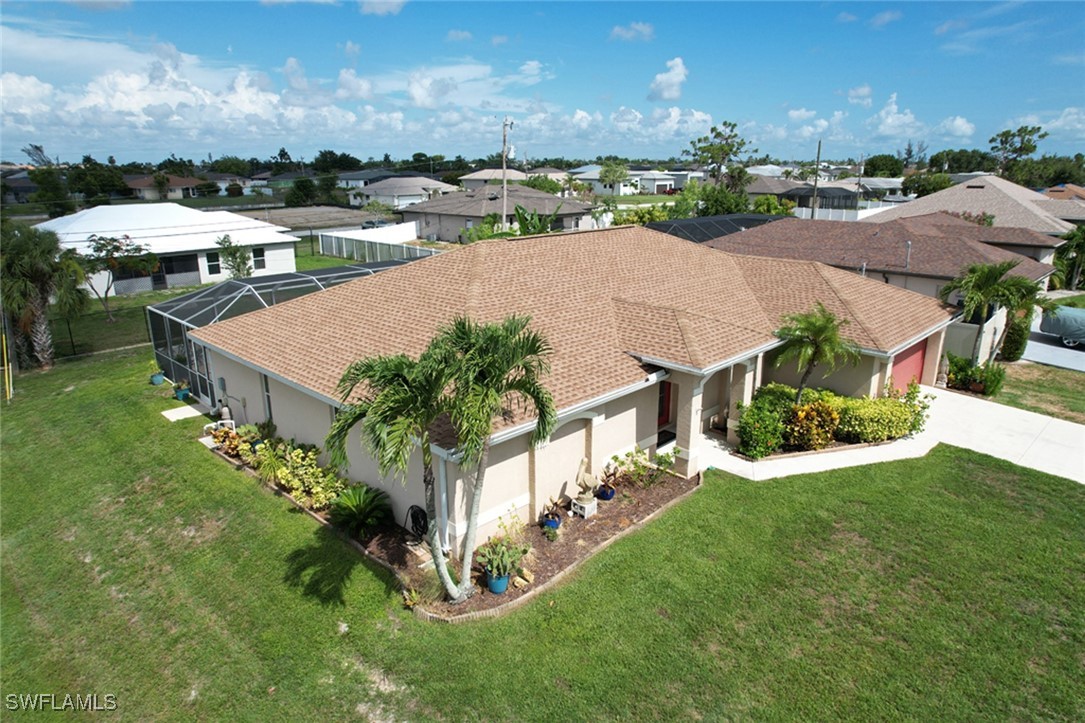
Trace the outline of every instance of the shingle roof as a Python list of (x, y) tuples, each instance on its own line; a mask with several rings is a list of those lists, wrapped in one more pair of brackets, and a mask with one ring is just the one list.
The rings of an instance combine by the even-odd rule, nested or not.
[(385, 195), (396, 194), (405, 195), (409, 194), (424, 195), (428, 192), (436, 190), (445, 191), (455, 191), (458, 187), (443, 182), (422, 177), (391, 177), (368, 185), (360, 190), (362, 195)]
[(774, 334), (783, 313), (807, 311), (818, 301), (849, 322), (843, 334), (865, 348), (888, 353), (949, 320), (954, 312), (936, 300), (821, 264), (725, 254), (641, 227), (618, 227), (604, 230), (480, 242), (373, 276), (205, 327), (192, 336), (283, 379), (334, 400), (339, 377), (349, 363), (366, 356), (398, 353), (419, 354), (441, 325), (462, 313), (482, 321), (496, 321), (512, 313), (532, 315), (534, 328), (546, 336), (554, 348), (547, 385), (559, 410), (644, 380), (645, 370), (660, 361), (674, 366), (704, 368), (749, 354), (776, 341)]
[(1053, 267), (979, 240), (986, 230), (965, 221), (965, 226), (926, 227), (922, 233), (917, 233), (901, 221), (877, 225), (837, 221), (811, 221), (793, 218), (785, 219), (707, 242), (705, 246), (733, 253), (762, 255), (790, 259), (818, 261), (855, 272), (865, 265), (867, 270), (948, 279), (953, 278), (972, 264), (1019, 261), (1013, 272), (1036, 281), (1052, 274)]
[(937, 236), (948, 236), (971, 239), (995, 245), (1010, 245), (1055, 248), (1066, 242), (1062, 239), (1024, 228), (1004, 227), (991, 227), (981, 226), (943, 212), (899, 219), (895, 222), (917, 234)]
[[(475, 190), (453, 193), (410, 206), (404, 213), (411, 214), (436, 214), (478, 218), (482, 218), (493, 213), (502, 214), (502, 190), (500, 186), (484, 186)], [(521, 185), (508, 185), (508, 213), (512, 213), (515, 205), (519, 204), (529, 211), (536, 211), (546, 216), (557, 211), (559, 217), (570, 216), (580, 216), (590, 212), (592, 206), (567, 198), (560, 198), (551, 194)]]
[(1064, 200), (1078, 200), (1085, 201), (1085, 188), (1070, 183), (1056, 185), (1047, 189), (1043, 193), (1050, 198)]
[(984, 175), (912, 201), (906, 204), (887, 209), (863, 218), (861, 222), (877, 224), (901, 218), (933, 213), (941, 211), (954, 212), (988, 213), (993, 215), (995, 227), (1021, 227), (1048, 234), (1062, 234), (1074, 229), (1074, 225), (1062, 220), (1045, 209), (1040, 202), (1049, 202), (1048, 198), (1041, 194), (996, 176)]
[(807, 187), (805, 183), (782, 178), (757, 175), (753, 175), (753, 180), (745, 189), (748, 195), (754, 196), (759, 195), (778, 195), (783, 194), (793, 189)]
[[(502, 177), (502, 171), (499, 167), (498, 169), (483, 169), (461, 176), (459, 180), (500, 180)], [(524, 173), (516, 169), (510, 168), (505, 171), (505, 176), (508, 181), (520, 181), (527, 180), (528, 176)]]

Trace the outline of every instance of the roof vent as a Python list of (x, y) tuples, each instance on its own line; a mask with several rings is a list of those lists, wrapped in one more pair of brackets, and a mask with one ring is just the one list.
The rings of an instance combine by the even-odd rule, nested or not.
[(496, 200), (499, 198), (499, 194), (495, 192), (492, 192), (488, 194), (488, 200)]
[(966, 185), (967, 190), (968, 189), (983, 189), (987, 187), (983, 184), (970, 184)]

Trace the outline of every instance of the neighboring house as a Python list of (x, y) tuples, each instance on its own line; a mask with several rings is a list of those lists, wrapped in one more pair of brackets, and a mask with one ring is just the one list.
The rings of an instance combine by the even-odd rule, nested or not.
[(665, 172), (674, 179), (674, 188), (678, 190), (682, 189), (692, 181), (699, 183), (704, 183), (706, 175), (703, 171), (695, 169), (676, 168)]
[(591, 213), (593, 206), (571, 199), (565, 199), (518, 184), (508, 185), (508, 203), (503, 204), (500, 186), (487, 186), (471, 191), (453, 193), (408, 207), (402, 213), (404, 222), (418, 221), (419, 237), (450, 242), (463, 242), (465, 230), (479, 225), (488, 215), (495, 214), (500, 216), (504, 208), (507, 212), (507, 223), (511, 226), (515, 221), (514, 209), (518, 204), (545, 217), (556, 212), (555, 221), (558, 229), (573, 230), (595, 228)]
[(667, 173), (658, 171), (648, 171), (639, 176), (638, 183), (640, 192), (648, 194), (662, 194), (675, 190), (675, 180), (673, 176)]
[(619, 185), (616, 191), (614, 184), (603, 183), (600, 178), (601, 168), (577, 174), (574, 177), (576, 181), (589, 185), (594, 193), (601, 196), (616, 195), (614, 196), (632, 195), (640, 191), (639, 178), (644, 172), (629, 170), (627, 176)]
[(397, 210), (453, 192), (459, 192), (458, 187), (440, 181), (422, 177), (391, 177), (367, 185), (363, 188), (354, 191), (350, 194), (352, 205), (362, 205), (374, 201), (390, 206)]
[[(1013, 241), (1020, 246), (1030, 242), (1047, 243), (1051, 239), (1035, 232), (1013, 230), (1012, 238), (1002, 230), (982, 227), (942, 214), (931, 217), (901, 220), (874, 226), (851, 222), (803, 220), (788, 218), (706, 242), (704, 246), (728, 252), (797, 260), (817, 261), (936, 299), (943, 286), (973, 264), (989, 264), (1012, 260), (1019, 263), (1012, 273), (1044, 284), (1055, 268), (1001, 247)], [(971, 356), (977, 330), (983, 334), (980, 353), (986, 355), (1005, 323), (1005, 312), (1001, 311), (987, 320), (981, 329), (961, 321), (951, 329), (946, 345), (947, 350), (962, 356)]]
[(227, 234), (234, 244), (251, 247), (253, 275), (257, 276), (295, 271), (294, 249), (297, 238), (288, 234), (289, 229), (225, 211), (201, 211), (170, 203), (150, 204), (100, 206), (38, 224), (37, 228), (56, 232), (63, 247), (83, 252), (89, 248), (91, 236), (115, 237), (127, 236), (159, 257), (159, 268), (147, 276), (115, 276), (115, 292), (121, 294), (223, 281), (229, 278), (215, 241)]
[(31, 195), (37, 192), (38, 188), (34, 182), (29, 178), (28, 171), (24, 169), (19, 169), (10, 172), (3, 176), (4, 192), (2, 203), (25, 203), (29, 201)]
[(785, 216), (780, 216), (757, 214), (728, 214), (715, 216), (697, 217), (651, 222), (644, 225), (649, 228), (697, 243), (701, 243), (786, 218)]
[(206, 181), (198, 178), (167, 175), (168, 183), (165, 199), (162, 197), (155, 179), (155, 175), (131, 176), (124, 176), (125, 183), (132, 191), (134, 197), (145, 201), (176, 200), (196, 197), (196, 187)]
[(1067, 200), (1085, 203), (1085, 188), (1074, 184), (1066, 183), (1053, 186), (1043, 191), (1043, 195), (1055, 200)]
[[(811, 311), (818, 302), (847, 322), (841, 334), (862, 348), (862, 361), (810, 382), (849, 395), (880, 394), (892, 376), (934, 383), (944, 330), (955, 313), (939, 301), (818, 263), (726, 254), (638, 226), (598, 231), (484, 241), (190, 332), (190, 339), (204, 350), (210, 375), (230, 398), (248, 399), (238, 422), (274, 421), (281, 436), (322, 445), (341, 400), (337, 385), (347, 365), (363, 357), (404, 353), (416, 357), (440, 328), (458, 314), (493, 322), (512, 314), (531, 315), (533, 328), (551, 343), (550, 372), (543, 380), (557, 408), (557, 425), (545, 444), (533, 448), (527, 440), (536, 421), (517, 405), (495, 423), (480, 514), (479, 540), (496, 531), (498, 517), (514, 514), (530, 524), (550, 497), (574, 494), (577, 471), (583, 459), (595, 475), (612, 459), (638, 446), (654, 453), (677, 446), (676, 472), (687, 477), (701, 472), (710, 428), (734, 430), (740, 407), (762, 383), (795, 378), (794, 364), (774, 369), (772, 361), (781, 342), (775, 335), (785, 314)], [(455, 440), (447, 426), (437, 425), (431, 433), (440, 533), (452, 548), (461, 544), (467, 518), (465, 487), (468, 476), (456, 463)], [(348, 442), (348, 476), (388, 491), (398, 521), (411, 505), (424, 505), (420, 453), (413, 453), (404, 483), (382, 478), (355, 429)]]
[[(459, 180), (465, 189), (470, 190), (474, 190), (485, 186), (491, 183), (501, 183), (503, 176), (503, 172), (501, 168), (495, 169), (484, 169), (461, 176)], [(509, 183), (527, 180), (528, 175), (514, 168), (508, 168), (504, 173), (505, 180)]]
[(231, 174), (227, 174), (212, 172), (208, 172), (204, 174), (208, 181), (213, 181), (219, 185), (221, 195), (226, 195), (228, 186), (236, 184), (242, 188), (243, 195), (252, 195), (252, 180), (247, 178)]
[(317, 174), (310, 170), (304, 170), (302, 171), (292, 171), (274, 175), (269, 175), (266, 180), (266, 184), (271, 190), (287, 191), (293, 188), (295, 181), (301, 178), (305, 178), (316, 181)]
[(793, 188), (780, 195), (781, 199), (793, 201), (798, 208), (813, 208), (815, 193), (817, 200), (817, 209), (854, 210), (858, 208), (859, 193), (853, 188), (845, 188), (820, 185), (815, 189), (813, 184), (804, 184), (800, 187)]
[(925, 215), (942, 211), (977, 214), (986, 213), (994, 216), (994, 227), (1024, 228), (1050, 235), (1061, 235), (1074, 229), (1074, 224), (1062, 219), (1059, 215), (1073, 209), (1061, 205), (1068, 202), (1052, 200), (1046, 196), (993, 175), (982, 175), (902, 205), (886, 208), (860, 219), (860, 222), (877, 224), (902, 218)]
[(762, 196), (772, 196), (783, 202), (786, 193), (795, 189), (812, 187), (805, 183), (799, 181), (770, 176), (751, 174), (753, 180), (744, 188), (751, 202)]
[(544, 176), (559, 183), (564, 184), (568, 175), (567, 171), (551, 167), (544, 167), (526, 170), (526, 174), (529, 178), (537, 176)]
[(396, 172), (388, 169), (379, 168), (359, 171), (338, 173), (338, 186), (344, 189), (351, 190), (363, 188), (368, 185), (390, 178), (400, 175)]

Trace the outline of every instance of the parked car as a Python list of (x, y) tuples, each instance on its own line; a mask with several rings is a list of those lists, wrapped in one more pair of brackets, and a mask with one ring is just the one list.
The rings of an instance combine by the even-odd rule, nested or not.
[(1041, 321), (1040, 332), (1059, 336), (1063, 344), (1068, 347), (1076, 347), (1080, 344), (1085, 345), (1085, 309), (1076, 308), (1067, 306), (1058, 306), (1054, 312), (1045, 313)]
[(388, 221), (381, 219), (371, 219), (363, 222), (360, 226), (364, 229), (377, 228), (384, 227), (392, 225), (392, 223)]

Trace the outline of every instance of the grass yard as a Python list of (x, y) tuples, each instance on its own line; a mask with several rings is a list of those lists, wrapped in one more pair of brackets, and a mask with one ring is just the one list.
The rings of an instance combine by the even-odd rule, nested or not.
[(1085, 719), (1085, 487), (956, 448), (938, 447), (925, 459), (756, 483), (710, 472), (702, 490), (643, 530), (606, 549), (563, 586), (503, 619), (458, 626), (424, 624), (402, 609), (390, 579), (303, 516), (195, 443), (202, 418), (168, 424), (158, 412), (177, 405), (145, 380), (146, 354), (120, 353), (62, 365), (52, 372), (19, 378), (15, 403), (3, 409), (0, 687), (5, 692), (114, 693), (123, 719), (339, 719), (351, 717), (464, 720), (757, 718), (762, 719)]
[(1058, 305), (1068, 306), (1076, 308), (1085, 308), (1085, 293), (1073, 296), (1060, 298), (1054, 300), (1054, 303)]
[(1004, 385), (994, 401), (1011, 406), (1063, 419), (1085, 425), (1085, 395), (1082, 391), (1085, 386), (1085, 373), (1046, 365), (1026, 362), (1018, 362), (1004, 365), (1007, 374)]
[(323, 255), (319, 253), (319, 244), (317, 236), (304, 236), (295, 245), (295, 263), (297, 271), (310, 271), (322, 268), (341, 266), (351, 263), (350, 260), (337, 257)]

